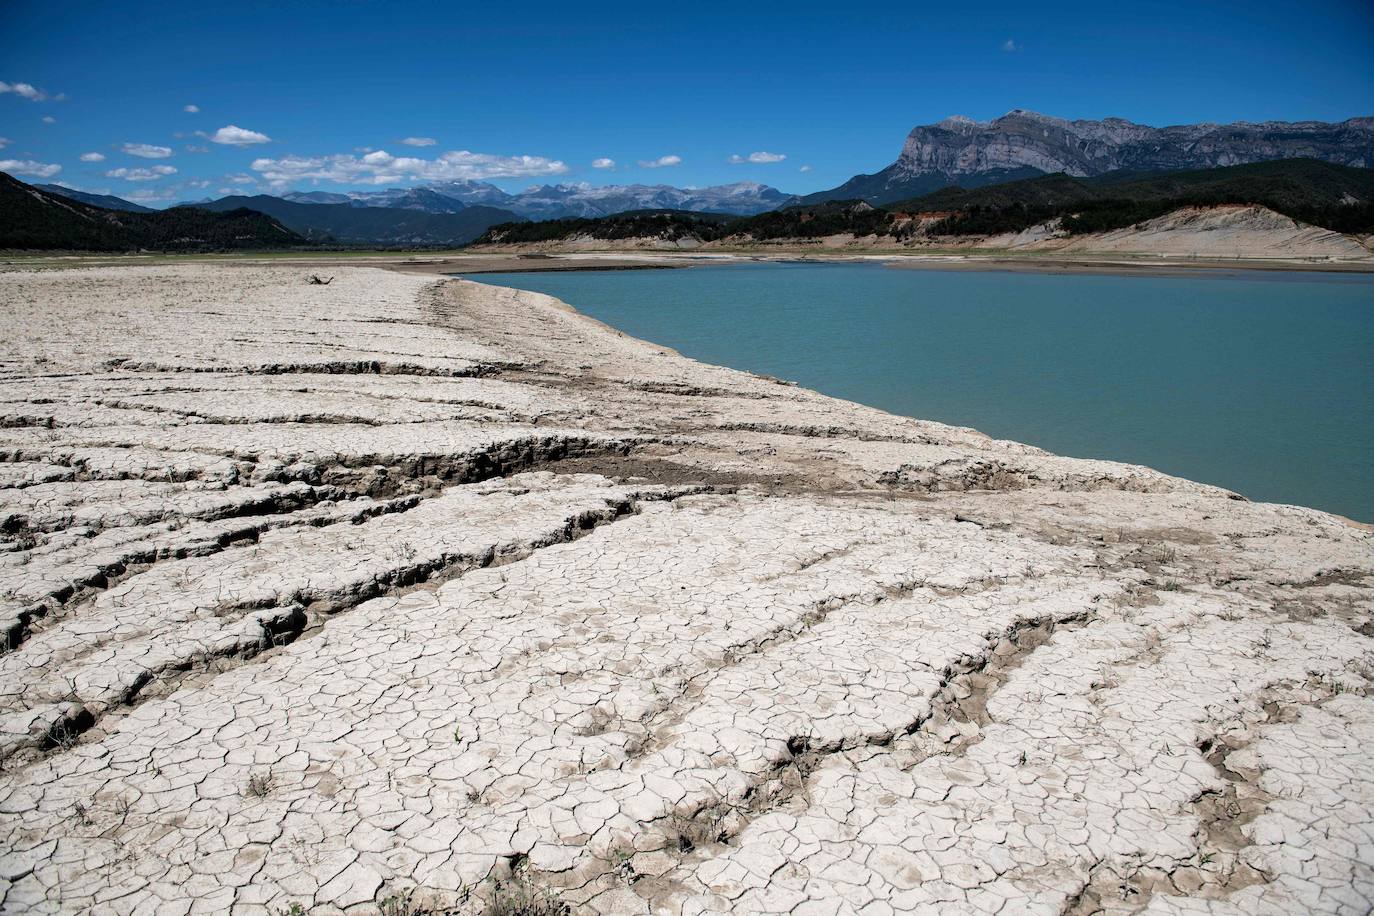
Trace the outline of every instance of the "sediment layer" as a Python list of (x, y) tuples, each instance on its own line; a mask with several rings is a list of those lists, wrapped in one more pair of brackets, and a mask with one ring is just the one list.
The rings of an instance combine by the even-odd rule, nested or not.
[(964, 429), (888, 415), (746, 373), (701, 364), (611, 330), (542, 295), (366, 268), (340, 268), (326, 287), (292, 267), (181, 266), (0, 273), (0, 607), (8, 649), (0, 658), (0, 913), (395, 913), (425, 905), (478, 914), (505, 888), (586, 913), (1367, 913), (1374, 902), (1374, 535), (1317, 510), (1263, 504), (1136, 466), (1064, 458)]

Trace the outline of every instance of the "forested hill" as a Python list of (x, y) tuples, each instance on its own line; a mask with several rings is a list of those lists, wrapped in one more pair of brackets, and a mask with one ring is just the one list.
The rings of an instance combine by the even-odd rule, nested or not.
[(0, 249), (25, 249), (90, 251), (202, 251), (278, 249), (301, 245), (306, 241), (271, 217), (251, 210), (237, 209), (222, 213), (186, 208), (138, 213), (100, 208), (40, 189), (0, 171)]
[(492, 226), (476, 244), (518, 244), (584, 238), (610, 241), (635, 238), (706, 242), (736, 239), (743, 242), (790, 238), (819, 238), (839, 234), (899, 236), (917, 231), (937, 235), (979, 235), (1013, 232), (1058, 219), (1071, 234), (1098, 232), (1131, 226), (1187, 205), (1257, 204), (1308, 224), (1352, 234), (1374, 234), (1374, 171), (1310, 159), (1293, 159), (1221, 168), (1160, 173), (1113, 173), (1089, 179), (1055, 174), (973, 189), (952, 187), (878, 208), (861, 201), (836, 201), (735, 218), (671, 211), (619, 215), (597, 219), (560, 220)]
[(478, 205), (466, 206), (456, 212), (437, 213), (405, 208), (356, 206), (343, 203), (300, 203), (266, 195), (225, 197), (218, 200), (175, 208), (223, 211), (246, 208), (269, 214), (294, 231), (314, 241), (361, 245), (415, 246), (456, 246), (472, 241), (494, 224), (521, 219), (518, 215), (508, 210)]
[(943, 228), (952, 234), (978, 234), (1020, 230), (1055, 218), (1063, 218), (1069, 232), (1094, 232), (1126, 227), (1184, 206), (1212, 206), (1224, 204), (1257, 204), (1306, 223), (1342, 232), (1359, 234), (1374, 232), (1374, 171), (1310, 159), (1292, 159), (1211, 169), (1156, 173), (1112, 173), (1092, 178), (1073, 178), (1061, 173), (969, 190), (954, 187), (887, 205), (886, 210), (901, 213), (957, 211)]

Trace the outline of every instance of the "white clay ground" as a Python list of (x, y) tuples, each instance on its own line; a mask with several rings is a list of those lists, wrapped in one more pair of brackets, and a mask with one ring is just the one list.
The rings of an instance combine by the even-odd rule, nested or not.
[(296, 268), (192, 265), (0, 273), (0, 616), (9, 650), (0, 659), (0, 913), (498, 913), (522, 896), (533, 913), (1369, 914), (1374, 895), (1374, 535), (1319, 511), (1262, 504), (1135, 466), (1063, 458), (963, 429), (896, 417), (745, 373), (700, 364), (602, 327), (545, 296), (367, 268), (342, 268), (322, 287)]

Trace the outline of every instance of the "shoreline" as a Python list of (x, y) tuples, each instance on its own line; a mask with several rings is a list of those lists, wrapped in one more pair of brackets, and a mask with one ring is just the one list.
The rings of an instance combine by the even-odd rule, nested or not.
[[(539, 259), (556, 260), (563, 267), (487, 267), (454, 273), (514, 272), (524, 270), (582, 270), (611, 269), (600, 265), (608, 261), (623, 265), (631, 256), (647, 266), (687, 267), (726, 263), (775, 262), (826, 263), (877, 263), (897, 269), (957, 270), (1167, 276), (1188, 275), (1198, 272), (1232, 272), (1323, 273), (1349, 275), (1374, 274), (1374, 261), (1334, 261), (1251, 259), (1143, 257), (1107, 257), (1088, 254), (1078, 257), (1060, 255), (948, 254), (917, 254), (893, 252), (821, 254), (805, 248), (793, 251), (671, 252), (647, 251), (633, 255), (623, 251), (552, 252), (538, 255)], [(530, 254), (485, 252), (480, 257), (495, 257), (500, 264), (522, 263)]]
[[(687, 357), (671, 347), (646, 338), (637, 338), (614, 326), (581, 311), (574, 305), (566, 301), (550, 297), (546, 294), (516, 286), (502, 286), (494, 288), (513, 290), (517, 292), (549, 299), (553, 307), (564, 310), (597, 327), (659, 349), (671, 355), (697, 362), (695, 358)], [(1374, 532), (1374, 520), (1363, 522), (1330, 509), (1323, 509), (1298, 503), (1289, 503), (1261, 500), (1242, 495), (1247, 501), (1257, 501), (1275, 505), (1291, 505), (1314, 511), (1324, 512), (1354, 528), (1365, 531)], [(922, 421), (924, 419), (911, 414), (894, 413), (884, 408), (858, 401), (853, 401), (866, 409), (873, 410), (896, 418)], [(1075, 454), (1061, 456), (1075, 460), (1100, 461), (1130, 463), (1127, 459), (1109, 458), (1091, 454)], [(517, 271), (490, 270), (445, 275), (460, 280), (471, 275), (477, 278), (470, 282), (482, 283), (482, 273), (516, 273)], [(1211, 483), (1155, 469), (1149, 465), (1141, 465), (1157, 473), (1175, 476), (1201, 485), (1225, 489), (1225, 484)], [(602, 268), (587, 266), (570, 270), (604, 270), (653, 269), (648, 267), (616, 267)], [(751, 370), (719, 364), (720, 368), (753, 376)], [(801, 388), (821, 398), (844, 400), (810, 388)], [(975, 426), (962, 427), (992, 439), (991, 435)], [(864, 261), (876, 266), (901, 268), (905, 266)], [(1161, 274), (1151, 273), (1150, 276), (1191, 276), (1187, 273), (1171, 274)], [(676, 268), (708, 266), (708, 264), (670, 265)], [(780, 380), (784, 385), (801, 386), (796, 380)], [(715, 264), (738, 264), (744, 262), (736, 261), (723, 262), (716, 259)], [(1018, 440), (1012, 440), (1031, 448), (1043, 448)], [(930, 422), (958, 422), (954, 421), (925, 421)], [(655, 267), (669, 267), (669, 265), (655, 265)], [(539, 272), (533, 270), (517, 272)], [(556, 273), (558, 268), (551, 268)]]
[(111, 265), (199, 263), (246, 266), (291, 265), (316, 268), (379, 267), (404, 273), (447, 276), (495, 273), (609, 270), (681, 269), (708, 265), (783, 262), (818, 263), (871, 263), (902, 270), (975, 271), (1134, 276), (1180, 276), (1250, 272), (1303, 275), (1322, 274), (1350, 277), (1374, 275), (1374, 261), (1332, 261), (1253, 259), (1076, 256), (961, 253), (853, 252), (820, 253), (812, 249), (801, 248), (793, 250), (684, 251), (618, 250), (537, 253), (516, 251), (506, 252), (380, 253), (362, 252), (346, 256), (309, 254), (179, 255), (80, 255), (0, 257), (0, 271), (76, 268)]
[[(514, 879), (585, 914), (766, 912), (805, 898), (838, 911), (862, 890), (895, 911), (1061, 911), (1133, 882), (1184, 907), (1243, 892), (1245, 908), (1310, 913), (1329, 900), (1317, 887), (1374, 888), (1345, 850), (1364, 842), (1374, 781), (1363, 736), (1374, 721), (1374, 535), (1317, 510), (1262, 503), (1139, 466), (1060, 456), (964, 428), (897, 416), (760, 376), (696, 361), (617, 331), (544, 294), (356, 265), (312, 286), (298, 264), (183, 264), (0, 273), (7, 424), (0, 425), (0, 504), (5, 520), (0, 599), (10, 651), (0, 655), (0, 856), (25, 864), (0, 907), (70, 913), (214, 904), (214, 910), (371, 912), (412, 886), (425, 904), (473, 916)], [(1221, 798), (1264, 843), (1216, 822)], [(1265, 876), (1236, 891), (1229, 882), (1241, 867)]]

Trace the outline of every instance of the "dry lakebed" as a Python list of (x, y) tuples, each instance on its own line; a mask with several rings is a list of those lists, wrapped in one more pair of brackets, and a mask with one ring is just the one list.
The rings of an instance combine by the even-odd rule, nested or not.
[(0, 662), (0, 913), (592, 913), (1369, 914), (1374, 895), (1374, 533), (1321, 511), (1255, 502), (1141, 467), (1066, 458), (966, 429), (888, 415), (770, 379), (699, 363), (614, 331), (538, 294), (373, 267), (331, 267), (329, 285), (313, 285), (300, 265), (182, 264), (0, 272), (0, 611), (7, 645)]

